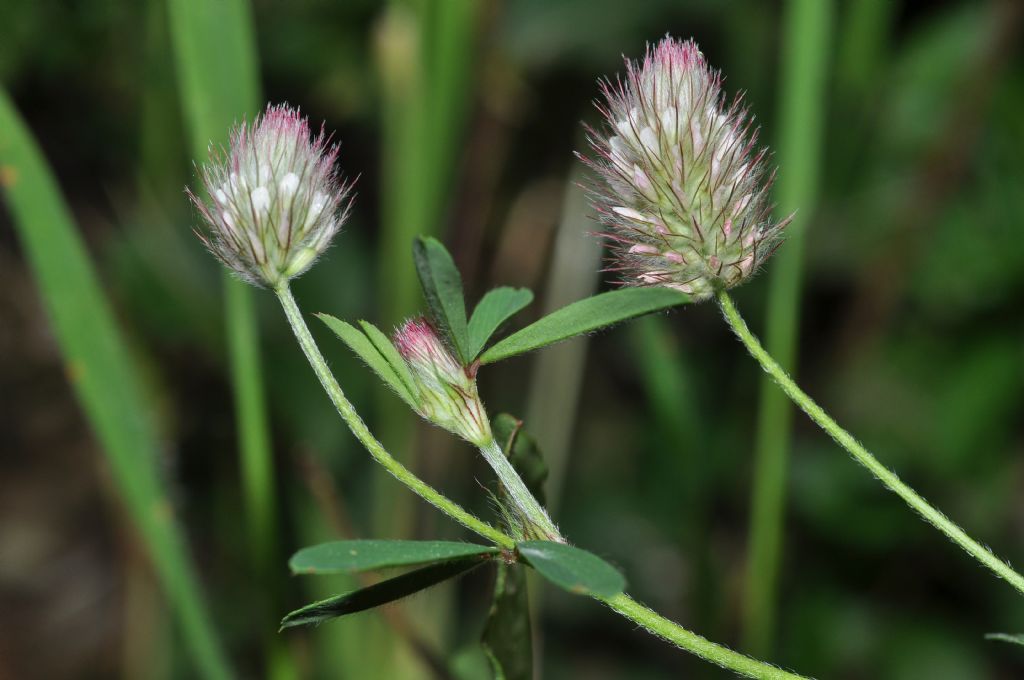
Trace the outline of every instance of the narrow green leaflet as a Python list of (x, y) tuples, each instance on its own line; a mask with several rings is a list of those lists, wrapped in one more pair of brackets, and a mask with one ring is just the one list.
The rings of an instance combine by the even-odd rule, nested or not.
[(477, 556), (467, 558), (436, 564), (419, 569), (365, 588), (308, 605), (285, 616), (281, 622), (281, 629), (310, 624), (318, 624), (331, 619), (366, 610), (397, 600), (463, 574), (488, 561)]
[(401, 356), (389, 338), (373, 324), (361, 319), (360, 324), (365, 334), (381, 354), (389, 363), (397, 375), (406, 386), (411, 394), (415, 394), (416, 387), (406, 362)]
[(541, 504), (545, 504), (544, 484), (549, 474), (549, 469), (534, 438), (522, 429), (522, 421), (507, 413), (500, 413), (492, 419), (492, 431), (496, 441), (506, 453), (512, 466), (523, 480), (528, 489)]
[(470, 359), (468, 333), (461, 277), (450, 255), (441, 242), (434, 237), (417, 237), (414, 246), (414, 260), (426, 300), (435, 320), (442, 328), (462, 362), (468, 364)]
[(196, 579), (184, 539), (170, 509), (171, 505), (158, 473), (161, 445), (150, 415), (153, 407), (138, 377), (143, 373), (135, 366), (87, 251), (48, 165), (5, 91), (0, 88), (0, 187), (62, 354), (71, 385), (109, 463), (114, 482), (149, 555), (168, 602), (176, 615), (199, 676), (219, 680), (232, 676)]
[(475, 556), (494, 555), (500, 551), (496, 547), (462, 542), (397, 540), (348, 540), (325, 543), (298, 550), (289, 562), (290, 570), (296, 574), (319, 574), (354, 573), (396, 567), (418, 566)]
[(597, 330), (634, 317), (688, 303), (692, 300), (688, 295), (671, 289), (658, 287), (639, 287), (614, 290), (575, 302), (544, 317), (497, 343), (479, 357), (482, 364), (491, 363), (537, 349), (575, 336)]
[(985, 635), (985, 640), (1000, 641), (1024, 646), (1024, 634), (991, 633)]
[(534, 294), (527, 288), (499, 287), (486, 293), (473, 311), (468, 327), (469, 349), (469, 360), (474, 359), (483, 349), (487, 342), (501, 326), (505, 322), (532, 302)]
[(516, 545), (517, 550), (524, 560), (547, 580), (572, 593), (600, 597), (611, 597), (624, 591), (626, 583), (620, 572), (603, 560), (590, 552), (565, 544), (548, 541), (524, 541)]
[(350, 324), (330, 315), (321, 313), (316, 316), (323, 322), (386, 383), (412, 408), (416, 409), (416, 400), (409, 388), (385, 357), (381, 353), (370, 339), (360, 330)]
[(491, 664), (495, 680), (530, 680), (533, 676), (533, 657), (526, 570), (522, 565), (498, 564), (494, 597), (482, 635), (481, 644)]

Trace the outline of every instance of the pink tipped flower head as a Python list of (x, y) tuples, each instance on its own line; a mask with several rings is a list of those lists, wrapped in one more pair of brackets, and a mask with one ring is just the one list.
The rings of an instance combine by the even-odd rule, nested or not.
[(475, 375), (457, 361), (429, 321), (422, 317), (406, 321), (395, 333), (393, 343), (409, 367), (416, 390), (417, 412), (427, 420), (479, 446), (484, 445), (492, 439), (489, 422), (477, 389)]
[(711, 69), (694, 41), (681, 42), (666, 36), (654, 49), (649, 48), (642, 64), (627, 60), (625, 80), (601, 82), (605, 102), (597, 105), (607, 123), (602, 131), (588, 130), (588, 140), (597, 158), (583, 158), (601, 179), (591, 191), (591, 199), (613, 244), (614, 268), (623, 273), (625, 285), (658, 285), (677, 289), (701, 300), (709, 297), (718, 289), (733, 287), (751, 275), (778, 245), (787, 220), (771, 222), (768, 192), (774, 175), (765, 168), (767, 149), (755, 150), (757, 133), (738, 98), (728, 107), (723, 106), (720, 73)]
[(269, 106), (250, 124), (242, 123), (232, 131), (228, 150), (211, 150), (210, 162), (200, 169), (208, 200), (202, 200), (189, 190), (188, 194), (207, 224), (209, 232), (198, 234), (210, 251), (243, 279), (253, 284), (275, 287), (303, 273), (326, 248), (347, 217), (351, 202), (351, 184), (343, 182), (335, 168), (338, 148), (330, 143), (322, 128), (318, 135), (312, 137), (307, 118), (286, 105)]

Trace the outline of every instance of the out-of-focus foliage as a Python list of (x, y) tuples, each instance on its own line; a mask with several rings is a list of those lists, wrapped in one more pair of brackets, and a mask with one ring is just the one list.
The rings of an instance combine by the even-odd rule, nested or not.
[[(1024, 559), (1024, 165), (1023, 8), (1013, 0), (900, 1), (865, 24), (847, 21), (866, 0), (837, 3), (821, 205), (809, 221), (799, 376), (803, 386), (907, 481), (1016, 565)], [(742, 89), (767, 143), (775, 139), (780, 3), (580, 0), (479, 0), (466, 64), (456, 63), (446, 88), (465, 93), (465, 111), (428, 108), (431, 116), (461, 118), (438, 139), (418, 139), (411, 173), (390, 128), (397, 92), (382, 80), (379, 39), (399, 11), (417, 36), (431, 3), (254, 1), (263, 91), (271, 101), (289, 101), (336, 133), (346, 174), (361, 174), (353, 217), (322, 261), (294, 285), (304, 310), (391, 325), (384, 284), (415, 281), (411, 243), (382, 249), (382, 221), (437, 211), (435, 235), (451, 250), (470, 302), (499, 284), (530, 287), (538, 298), (511, 321), (513, 330), (535, 321), (550, 295), (548, 267), (583, 121), (595, 122), (596, 78), (621, 72), (621, 55), (635, 56), (666, 33), (696, 39), (731, 93)], [(0, 78), (52, 165), (128, 339), (148, 359), (140, 376), (155, 394), (168, 457), (162, 472), (190, 538), (216, 620), (240, 673), (258, 677), (263, 633), (280, 619), (258, 621), (237, 604), (264, 586), (248, 568), (218, 293), (218, 267), (189, 232), (195, 219), (181, 190), (195, 179), (181, 118), (163, 2), (0, 2)], [(623, 570), (636, 597), (712, 639), (738, 645), (758, 372), (708, 305), (688, 306), (591, 336), (562, 482), (548, 491), (565, 534)], [(0, 210), (0, 461), (0, 677), (189, 677), (185, 646), (166, 626), (167, 609), (116, 504), (103, 460), (75, 405), (24, 254)], [(907, 511), (813, 426), (796, 418), (775, 662), (815, 677), (962, 680), (1024, 676), (1021, 647), (983, 639), (991, 631), (1024, 631), (1024, 603)], [(290, 608), (364, 585), (345, 575), (314, 583), (287, 578), (286, 556), (302, 545), (352, 538), (466, 539), (457, 527), (414, 499), (389, 504), (403, 536), (377, 534), (383, 488), (394, 484), (356, 445), (334, 414), (269, 297), (258, 294), (284, 538), (277, 583)], [(284, 636), (301, 672), (312, 678), (357, 673), (360, 659), (392, 654), (390, 677), (438, 677), (438, 667), (453, 666), (468, 679), (486, 677), (487, 665), (474, 656), (488, 612), (494, 570), (482, 567), (456, 583), (386, 608)], [(729, 677), (639, 632), (589, 601), (547, 588), (536, 623), (545, 643), (536, 650), (546, 676), (639, 679)], [(416, 472), (475, 511), (490, 516), (487, 468), (454, 438), (416, 426)], [(312, 325), (331, 366), (376, 433), (388, 435), (387, 405), (405, 408), (326, 328)], [(479, 386), (490, 411), (523, 415), (539, 351), (480, 368)], [(762, 329), (765, 276), (738, 288), (737, 297), (755, 332)], [(430, 135), (433, 127), (406, 122), (403, 134)], [(410, 437), (395, 452), (412, 454)]]

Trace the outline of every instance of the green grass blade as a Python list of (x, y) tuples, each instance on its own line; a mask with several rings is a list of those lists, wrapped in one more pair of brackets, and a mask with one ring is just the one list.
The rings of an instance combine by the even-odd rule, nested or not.
[(146, 547), (168, 599), (177, 614), (186, 641), (203, 676), (215, 680), (231, 676), (206, 609), (183, 542), (158, 475), (159, 446), (155, 428), (148, 415), (150, 403), (129, 360), (131, 355), (118, 329), (91, 262), (54, 179), (36, 145), (5, 92), (0, 89), (0, 169), (6, 201), (62, 351), (73, 388), (107, 456), (116, 484)]
[[(250, 5), (247, 0), (168, 0), (169, 22), (182, 106), (194, 160), (205, 162), (210, 144), (224, 144), (231, 126), (258, 113), (261, 103), (257, 56)], [(238, 432), (238, 444), (250, 545), (258, 577), (268, 595), (265, 607), (271, 607), (274, 600), (273, 576), (278, 549), (277, 507), (266, 400), (261, 367), (258, 321), (252, 289), (224, 273), (224, 301), (230, 372)], [(289, 664), (275, 636), (266, 642), (267, 666), (276, 678), (293, 676)]]
[(220, 0), (213, 2), (198, 0), (168, 0), (171, 34), (184, 113), (192, 141), (192, 151), (197, 161), (205, 159), (209, 144), (226, 142), (228, 129), (231, 125), (258, 112), (261, 102), (256, 49), (250, 8), (247, 0)]
[[(381, 214), (382, 235), (378, 257), (381, 322), (386, 326), (396, 325), (419, 308), (419, 288), (410, 248), (416, 235), (440, 235), (441, 218), (449, 199), (461, 134), (465, 134), (464, 121), (473, 85), (471, 76), (476, 54), (474, 47), (476, 20), (484, 5), (480, 0), (449, 0), (426, 2), (391, 0), (377, 28), (375, 50), (380, 79), (382, 139)], [(373, 514), (378, 532), (402, 536), (411, 531), (412, 506), (407, 495), (396, 492), (385, 480), (373, 494), (377, 500)], [(376, 418), (388, 427), (382, 434), (384, 445), (404, 452), (410, 465), (416, 453), (412, 440), (413, 421), (407, 411), (389, 400), (380, 402)]]
[[(776, 196), (781, 215), (799, 210), (787, 231), (787, 240), (772, 263), (768, 299), (766, 339), (767, 349), (787, 370), (792, 370), (796, 357), (796, 339), (803, 260), (803, 232), (815, 206), (820, 171), (826, 71), (829, 60), (832, 7), (831, 0), (789, 0), (786, 9), (782, 60), (778, 148), (779, 169)], [(792, 414), (787, 397), (765, 376), (761, 386), (751, 523), (744, 630), (748, 648), (754, 655), (767, 653), (772, 645), (776, 612), (776, 594), (782, 539), (782, 520), (785, 501), (785, 483)]]

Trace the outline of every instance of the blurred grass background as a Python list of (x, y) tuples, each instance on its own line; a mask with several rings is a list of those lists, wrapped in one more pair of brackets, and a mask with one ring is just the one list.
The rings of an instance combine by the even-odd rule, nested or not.
[[(824, 113), (815, 207), (805, 212), (797, 371), (804, 386), (916, 488), (1016, 565), (1024, 559), (1024, 58), (1024, 6), (1014, 0), (919, 2), (836, 0), (824, 49)], [(471, 300), (493, 284), (527, 285), (539, 294), (530, 316), (602, 288), (571, 151), (581, 147), (580, 120), (595, 121), (596, 78), (622, 71), (621, 54), (635, 57), (665, 33), (696, 38), (732, 93), (742, 89), (768, 144), (782, 143), (780, 69), (788, 1), (422, 0), (272, 3), (251, 3), (260, 88), (269, 101), (288, 101), (336, 132), (346, 173), (361, 176), (355, 215), (326, 258), (294, 286), (303, 308), (390, 325), (419, 307), (408, 240), (422, 231), (443, 237), (462, 269)], [(9, 0), (0, 6), (0, 81), (56, 176), (127, 347), (123, 356), (147, 396), (158, 443), (135, 454), (158, 472), (185, 536), (223, 650), (238, 677), (270, 677), (264, 643), (284, 609), (348, 585), (288, 578), (284, 559), (298, 546), (339, 536), (451, 538), (462, 533), (379, 471), (344, 430), (309, 372), (270, 296), (254, 291), (271, 430), (278, 570), (263, 574), (254, 557), (243, 490), (218, 267), (189, 232), (195, 218), (183, 196), (197, 142), (187, 121), (167, 2)], [(490, 409), (524, 415), (553, 462), (549, 496), (565, 533), (626, 569), (635, 596), (713, 639), (744, 649), (747, 556), (760, 374), (708, 305), (652, 318), (488, 369), (481, 386)], [(117, 458), (108, 458), (74, 392), (12, 209), (0, 218), (0, 678), (195, 678), (198, 666), (119, 490)], [(1024, 604), (905, 509), (810, 424), (796, 416), (788, 452), (781, 560), (770, 660), (820, 678), (968, 679), (1024, 677), (1024, 651), (982, 639), (986, 631), (1024, 631)], [(273, 676), (369, 678), (482, 677), (475, 648), (487, 603), (488, 575), (480, 573), (387, 610), (281, 637), (285, 658)], [(546, 678), (715, 678), (728, 676), (646, 636), (592, 603), (546, 590), (541, 617), (543, 672)], [(427, 480), (485, 514), (487, 471), (468, 448), (415, 422), (339, 344), (322, 332), (323, 348), (348, 392), (388, 445)], [(765, 332), (768, 274), (738, 290), (738, 301), (757, 333)], [(0, 127), (0, 160), (10, 153), (13, 127)], [(18, 177), (2, 165), (0, 179), (13, 193)]]

